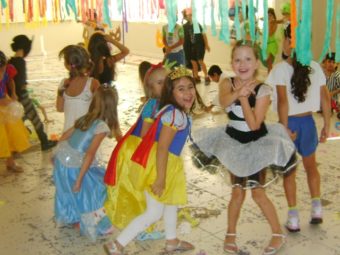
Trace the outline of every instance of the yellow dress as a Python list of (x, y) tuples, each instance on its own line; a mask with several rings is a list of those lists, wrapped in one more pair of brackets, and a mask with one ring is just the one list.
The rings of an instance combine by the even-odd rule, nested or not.
[[(21, 152), (25, 150), (30, 147), (29, 138), (29, 134), (27, 128), (25, 127), (21, 118), (18, 114), (18, 112), (22, 106), (18, 102), (14, 101), (12, 103), (6, 104), (0, 102), (0, 145), (1, 143), (0, 150), (0, 158), (6, 158), (10, 157), (12, 152)], [(9, 99), (0, 99), (3, 102)]]

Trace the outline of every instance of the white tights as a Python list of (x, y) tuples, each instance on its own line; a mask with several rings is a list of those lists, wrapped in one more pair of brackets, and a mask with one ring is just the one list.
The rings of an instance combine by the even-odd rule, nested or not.
[(147, 207), (145, 212), (141, 215), (135, 218), (120, 234), (116, 239), (122, 246), (126, 246), (130, 242), (141, 232), (147, 229), (151, 225), (157, 221), (163, 216), (165, 228), (165, 234), (167, 240), (176, 239), (177, 210), (177, 206), (171, 205), (166, 205), (157, 201), (153, 198), (146, 192), (145, 192)]

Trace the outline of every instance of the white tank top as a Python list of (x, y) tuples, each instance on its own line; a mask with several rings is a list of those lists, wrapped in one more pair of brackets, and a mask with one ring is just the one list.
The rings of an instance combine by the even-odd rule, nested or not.
[(93, 94), (91, 90), (92, 78), (88, 78), (86, 82), (86, 84), (83, 90), (79, 95), (75, 96), (70, 96), (65, 93), (63, 94), (64, 100), (64, 127), (63, 132), (72, 127), (77, 119), (81, 117), (87, 113), (91, 102), (92, 100)]

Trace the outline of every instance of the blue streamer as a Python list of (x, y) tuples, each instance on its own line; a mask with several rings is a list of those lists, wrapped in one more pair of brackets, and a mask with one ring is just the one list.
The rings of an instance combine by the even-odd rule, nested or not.
[(246, 6), (246, 0), (242, 0), (242, 12), (243, 20), (246, 20), (247, 18), (247, 12), (246, 8), (247, 4)]
[(5, 8), (7, 7), (7, 3), (6, 0), (1, 0), (1, 4), (2, 8), (6, 9)]
[(194, 0), (192, 0), (192, 19), (194, 31), (194, 34), (198, 34), (201, 33), (197, 20), (197, 14), (196, 1)]
[(248, 0), (248, 16), (249, 20), (251, 41), (254, 42), (255, 42), (255, 15), (254, 11), (253, 0)]
[(70, 16), (70, 9), (72, 10), (75, 16), (75, 19), (77, 19), (77, 9), (75, 0), (66, 0), (66, 11), (68, 16)]
[(263, 59), (267, 59), (267, 47), (269, 31), (268, 26), (268, 1), (266, 0), (264, 0), (263, 3), (264, 20), (263, 31), (262, 48), (262, 57)]
[(334, 0), (328, 0), (327, 3), (327, 7), (326, 18), (327, 22), (326, 27), (326, 32), (323, 49), (320, 57), (319, 62), (322, 62), (326, 54), (330, 49), (330, 45), (331, 33), (333, 16)]
[(177, 0), (166, 0), (167, 20), (168, 18), (168, 31), (169, 33), (173, 33), (176, 25), (177, 19)]
[(235, 6), (235, 13), (234, 22), (236, 33), (236, 38), (237, 40), (241, 40), (241, 31), (240, 27), (239, 12), (239, 7), (237, 3)]
[(205, 32), (207, 28), (206, 21), (206, 14), (207, 4), (207, 0), (203, 0), (202, 4), (203, 6), (203, 31)]
[(298, 44), (299, 42), (299, 51), (297, 51), (297, 58), (300, 63), (304, 65), (309, 65), (311, 61), (312, 57), (311, 46), (311, 28), (312, 6), (312, 0), (303, 0), (302, 3), (302, 19), (299, 31), (296, 36), (299, 37)]
[(340, 5), (339, 3), (337, 7), (336, 24), (336, 55), (335, 60), (338, 64), (340, 61)]
[(213, 36), (216, 36), (217, 34), (216, 26), (215, 17), (215, 11), (214, 0), (211, 0), (211, 32)]
[(104, 23), (108, 24), (111, 29), (112, 27), (112, 25), (110, 17), (109, 5), (108, 0), (104, 0), (103, 5), (103, 17)]
[(219, 14), (221, 18), (221, 29), (219, 37), (219, 39), (228, 44), (230, 43), (230, 35), (228, 21), (228, 5), (227, 1), (223, 0), (219, 0)]

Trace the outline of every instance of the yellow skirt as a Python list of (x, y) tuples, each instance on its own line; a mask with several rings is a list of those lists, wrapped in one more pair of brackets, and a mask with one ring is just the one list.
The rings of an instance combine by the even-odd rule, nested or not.
[(21, 119), (6, 121), (6, 117), (0, 109), (0, 145), (1, 143), (0, 150), (0, 158), (6, 158), (10, 157), (12, 152), (21, 152), (25, 150), (30, 147), (29, 138), (29, 134), (27, 129), (24, 125)]
[(136, 136), (130, 135), (126, 140), (122, 146), (118, 154), (117, 163), (117, 171), (116, 176), (117, 180), (115, 186), (107, 186), (107, 198), (104, 204), (105, 209), (108, 216), (112, 224), (118, 228), (122, 229), (126, 227), (130, 222), (135, 217), (143, 212), (145, 207), (145, 200), (143, 192), (135, 189), (131, 183), (129, 179), (129, 172), (134, 170), (131, 165), (132, 161), (130, 160), (132, 155), (140, 142), (141, 138)]

